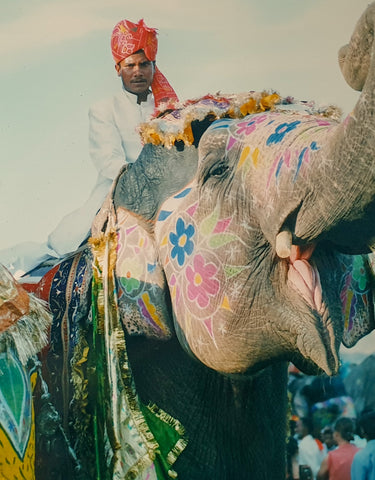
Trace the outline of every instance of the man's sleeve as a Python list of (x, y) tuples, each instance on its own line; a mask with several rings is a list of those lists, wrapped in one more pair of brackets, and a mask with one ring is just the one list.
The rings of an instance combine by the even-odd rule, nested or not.
[(366, 468), (362, 461), (361, 460), (361, 456), (358, 456), (358, 454), (356, 454), (353, 459), (353, 461), (351, 467), (351, 480), (366, 480)]
[(126, 162), (126, 158), (122, 143), (120, 134), (109, 105), (103, 102), (90, 108), (89, 113), (89, 148), (90, 156), (96, 168), (101, 175), (112, 180), (116, 178), (120, 170)]

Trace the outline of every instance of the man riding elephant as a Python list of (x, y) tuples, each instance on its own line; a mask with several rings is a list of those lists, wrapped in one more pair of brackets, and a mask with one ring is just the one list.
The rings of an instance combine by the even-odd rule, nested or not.
[(91, 158), (98, 172), (97, 182), (88, 200), (80, 209), (65, 217), (48, 237), (48, 245), (61, 255), (75, 250), (88, 235), (92, 221), (109, 191), (113, 181), (124, 166), (136, 161), (142, 147), (137, 126), (147, 121), (162, 104), (171, 104), (178, 101), (177, 95), (165, 77), (156, 65), (156, 57), (158, 45), (156, 29), (149, 28), (142, 19), (136, 24), (127, 20), (121, 20), (113, 29), (111, 40), (111, 49), (117, 74), (121, 78), (122, 90), (117, 94), (92, 106), (89, 111), (89, 149)]
[(109, 191), (113, 181), (125, 165), (135, 162), (142, 148), (142, 144), (138, 131), (139, 125), (148, 120), (161, 108), (172, 106), (178, 102), (178, 98), (174, 90), (156, 64), (158, 45), (156, 29), (148, 27), (142, 19), (137, 24), (127, 20), (122, 20), (114, 26), (111, 38), (111, 50), (117, 74), (121, 80), (121, 91), (114, 95), (93, 105), (89, 111), (89, 148), (91, 159), (98, 173), (95, 185), (89, 197), (82, 206), (64, 217), (49, 235), (47, 240), (44, 244), (23, 243), (0, 252), (0, 261), (7, 265), (11, 273), (18, 277), (23, 273), (28, 272), (45, 260), (52, 260), (56, 262), (65, 255), (76, 250), (89, 236), (91, 223)]

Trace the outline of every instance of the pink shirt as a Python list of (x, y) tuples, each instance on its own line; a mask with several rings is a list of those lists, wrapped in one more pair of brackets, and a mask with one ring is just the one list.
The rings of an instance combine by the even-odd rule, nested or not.
[(336, 449), (329, 452), (328, 455), (328, 460), (329, 480), (351, 480), (351, 466), (355, 453), (360, 449), (352, 444), (343, 444)]

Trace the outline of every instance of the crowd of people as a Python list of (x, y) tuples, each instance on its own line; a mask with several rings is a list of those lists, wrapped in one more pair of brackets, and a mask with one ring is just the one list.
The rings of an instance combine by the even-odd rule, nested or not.
[(357, 422), (347, 417), (341, 417), (337, 419), (333, 427), (327, 426), (317, 435), (313, 435), (313, 425), (310, 418), (301, 418), (291, 422), (293, 430), (287, 444), (287, 480), (375, 480), (375, 410), (367, 410), (362, 413)]

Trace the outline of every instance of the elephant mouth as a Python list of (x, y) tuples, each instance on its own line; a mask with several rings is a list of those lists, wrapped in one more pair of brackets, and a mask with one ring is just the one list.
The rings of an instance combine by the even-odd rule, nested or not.
[(313, 312), (313, 322), (305, 322), (297, 335), (297, 347), (303, 358), (303, 370), (307, 372), (313, 371), (316, 367), (331, 376), (337, 374), (340, 363), (336, 345), (335, 332), (331, 320), (328, 309), (323, 300), (322, 288), (319, 273), (311, 258), (316, 246), (314, 245), (298, 246), (292, 244), (291, 233), (286, 236), (284, 230), (276, 240), (276, 252), (278, 256), (287, 260), (288, 264), (287, 287), (296, 291)]
[(319, 273), (317, 269), (310, 261), (311, 256), (316, 246), (310, 246), (303, 248), (293, 245), (292, 246), (289, 258), (288, 283), (289, 285), (300, 293), (302, 297), (311, 308), (319, 313), (322, 309), (322, 290)]
[(288, 276), (288, 284), (297, 291), (311, 308), (319, 312), (322, 307), (322, 290), (319, 273), (315, 266), (311, 264), (310, 260), (315, 248), (314, 244), (302, 246), (297, 246), (292, 243), (292, 233), (288, 230), (284, 230), (276, 236), (276, 252), (279, 258), (287, 259), (289, 263)]

